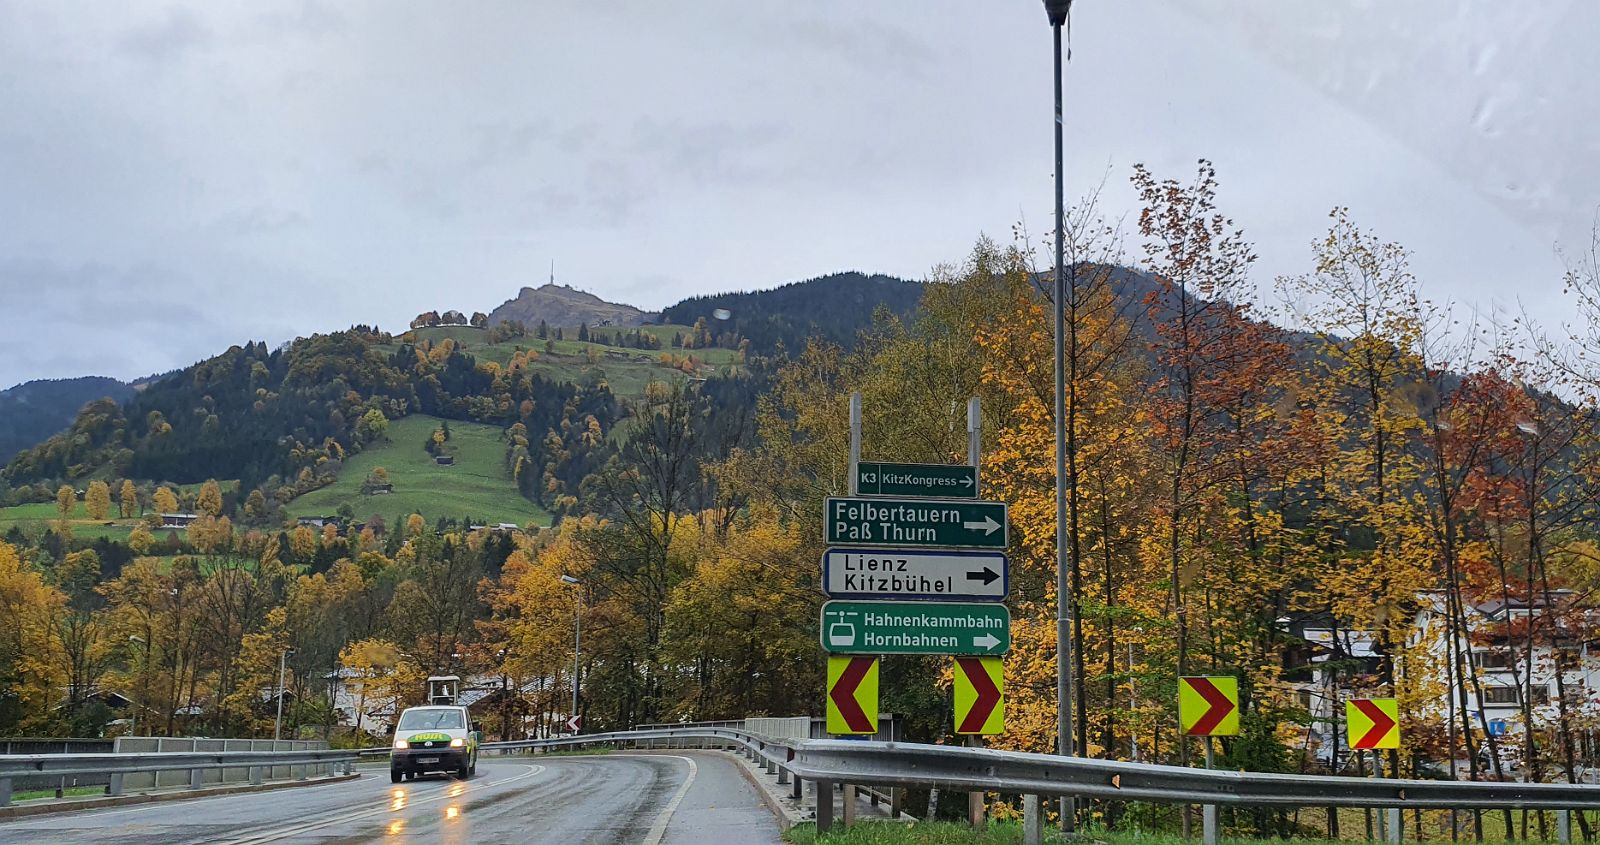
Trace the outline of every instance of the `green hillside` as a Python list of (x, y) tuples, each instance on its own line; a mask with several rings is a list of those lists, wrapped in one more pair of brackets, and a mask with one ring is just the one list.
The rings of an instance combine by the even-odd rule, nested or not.
[[(481, 362), (492, 361), (504, 366), (517, 351), (531, 350), (540, 354), (531, 367), (532, 371), (555, 381), (578, 382), (591, 372), (606, 381), (615, 395), (626, 398), (641, 397), (650, 381), (669, 382), (689, 374), (662, 361), (663, 354), (680, 358), (691, 356), (698, 361), (697, 376), (708, 376), (721, 369), (739, 363), (740, 355), (737, 350), (716, 347), (686, 350), (670, 346), (674, 335), (688, 337), (692, 332), (692, 327), (676, 325), (648, 325), (625, 330), (602, 326), (593, 330), (609, 340), (619, 331), (637, 331), (655, 336), (661, 342), (662, 350), (648, 350), (577, 341), (578, 327), (561, 327), (562, 340), (554, 340), (555, 327), (550, 328), (551, 338), (541, 340), (531, 332), (526, 336), (490, 344), (487, 330), (468, 326), (445, 326), (414, 329), (405, 336), (436, 343), (448, 338), (455, 342), (458, 348)], [(400, 347), (397, 343), (377, 347), (388, 353)]]
[[(290, 516), (331, 515), (347, 503), (363, 522), (376, 514), (389, 522), (400, 514), (421, 513), (430, 523), (442, 517), (548, 525), (552, 519), (546, 511), (519, 495), (503, 464), (506, 447), (501, 430), (493, 426), (450, 420), (451, 437), (444, 450), (455, 458), (454, 466), (440, 466), (422, 446), (442, 420), (422, 414), (391, 421), (386, 443), (372, 445), (347, 460), (334, 485), (301, 495), (287, 505)], [(363, 482), (375, 467), (384, 467), (394, 488), (392, 494), (368, 495), (362, 493)]]

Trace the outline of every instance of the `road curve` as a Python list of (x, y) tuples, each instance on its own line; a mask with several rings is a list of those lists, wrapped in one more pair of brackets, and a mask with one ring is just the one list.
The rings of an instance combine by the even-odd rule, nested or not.
[(483, 758), (476, 777), (463, 782), (441, 777), (390, 785), (384, 772), (370, 772), (355, 781), (266, 792), (165, 802), (0, 821), (0, 845), (39, 845), (58, 842), (94, 845), (267, 845), (271, 843), (355, 845), (406, 841), (458, 845), (545, 843), (611, 845), (702, 845), (729, 842), (775, 845), (780, 842), (777, 826), (731, 758), (719, 754), (690, 752), (682, 754), (615, 754), (579, 757)]

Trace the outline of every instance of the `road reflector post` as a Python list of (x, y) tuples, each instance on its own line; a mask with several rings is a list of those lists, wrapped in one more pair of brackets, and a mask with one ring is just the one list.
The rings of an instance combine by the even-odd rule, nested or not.
[(829, 656), (827, 672), (826, 720), (827, 733), (835, 735), (869, 735), (877, 733), (878, 714), (879, 668), (877, 657)]

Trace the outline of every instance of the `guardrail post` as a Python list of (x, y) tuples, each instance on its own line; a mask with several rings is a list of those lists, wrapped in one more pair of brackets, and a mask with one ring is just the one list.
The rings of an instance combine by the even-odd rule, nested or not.
[(1040, 796), (1030, 794), (1023, 797), (1023, 839), (1024, 845), (1043, 845), (1043, 835), (1042, 814), (1040, 810)]
[(258, 766), (251, 766), (249, 769), (249, 783), (252, 785), (261, 785), (263, 782), (263, 774), (262, 767)]
[(343, 770), (343, 774), (348, 776), (353, 774), (353, 760), (348, 759), (344, 761)]
[(798, 802), (803, 798), (803, 782), (800, 777), (794, 776), (792, 780), (793, 787), (792, 792), (792, 798)]
[(831, 831), (833, 826), (833, 782), (824, 780), (819, 780), (814, 782), (816, 794), (816, 820), (818, 833), (827, 833)]
[(1570, 845), (1571, 839), (1571, 824), (1570, 811), (1566, 809), (1556, 810), (1556, 815), (1558, 839), (1559, 845)]
[(1401, 819), (1401, 810), (1396, 806), (1385, 810), (1387, 821), (1386, 831), (1388, 843), (1401, 843), (1403, 836), (1403, 827)]
[(0, 807), (5, 807), (10, 805), (12, 798), (12, 780), (9, 778), (0, 778)]
[(121, 773), (112, 773), (109, 778), (106, 795), (114, 797), (123, 795), (124, 789), (124, 775)]
[(787, 767), (781, 766), (777, 766), (777, 784), (782, 785), (790, 783), (791, 776)]
[(1217, 804), (1206, 804), (1202, 806), (1203, 840), (1204, 845), (1218, 845), (1218, 823)]
[(845, 784), (842, 789), (842, 815), (844, 827), (848, 829), (854, 826), (856, 818), (857, 787), (852, 784)]
[(201, 789), (203, 785), (203, 770), (196, 768), (190, 770), (190, 783), (189, 785), (191, 789)]

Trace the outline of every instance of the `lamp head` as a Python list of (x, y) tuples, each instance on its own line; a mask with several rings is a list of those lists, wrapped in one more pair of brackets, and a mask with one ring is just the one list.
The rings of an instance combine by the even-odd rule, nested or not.
[(1045, 7), (1052, 26), (1059, 26), (1065, 23), (1073, 0), (1044, 0)]

